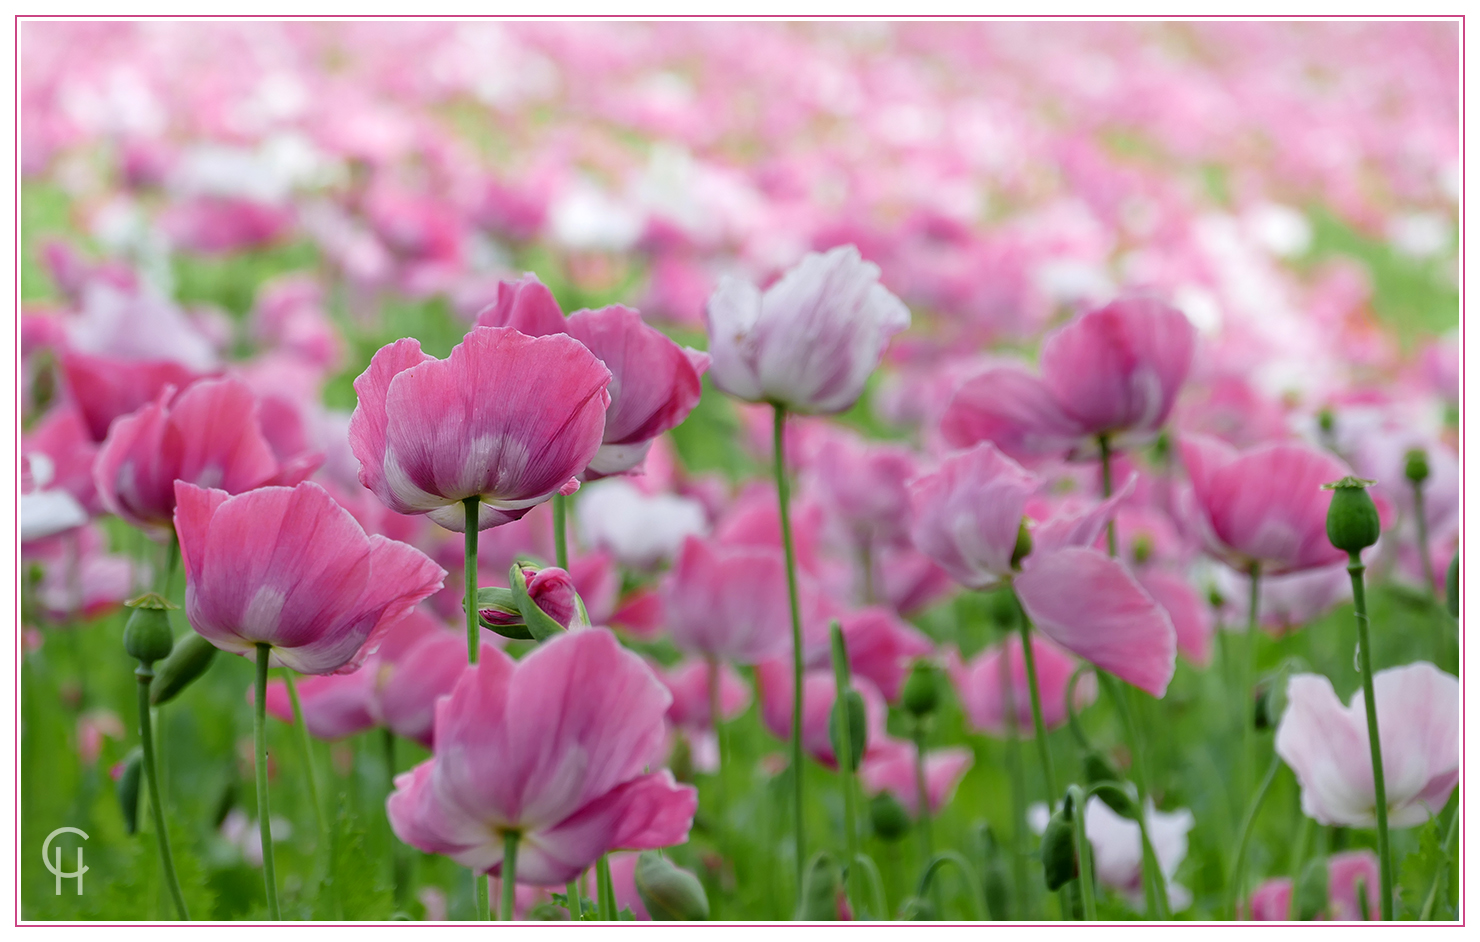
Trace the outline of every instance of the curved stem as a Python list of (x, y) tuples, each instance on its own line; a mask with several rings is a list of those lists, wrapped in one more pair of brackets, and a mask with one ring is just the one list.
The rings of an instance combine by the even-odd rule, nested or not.
[(500, 877), (502, 896), (500, 918), (504, 921), (512, 921), (514, 917), (514, 909), (517, 859), (520, 831), (506, 831), (504, 835), (504, 853), (501, 865)]
[(317, 764), (310, 738), (303, 715), (292, 668), (283, 671), (293, 713), (293, 718), (307, 771), (308, 785), (322, 847), (327, 856), (327, 861), (331, 902), (340, 917), (337, 887), (334, 882), (335, 858), (332, 833), (319, 791)]
[(282, 919), (277, 894), (270, 818), (265, 713), (267, 676), (271, 647), (265, 643), (257, 643), (254, 713), (256, 787), (260, 837), (262, 845), (264, 879), (270, 920), (278, 921)]
[(1147, 901), (1148, 910), (1152, 910), (1159, 919), (1169, 918), (1170, 910), (1161, 869), (1145, 818), (1145, 807), (1151, 800), (1144, 758), (1141, 752), (1139, 735), (1131, 713), (1123, 682), (1112, 675), (1100, 670), (1099, 677), (1101, 684), (1109, 689), (1125, 733), (1131, 756), (1133, 778), (1138, 792), (1137, 801), (1139, 826), (1142, 845), (1142, 879)]
[(803, 671), (803, 649), (799, 597), (795, 553), (789, 515), (789, 486), (785, 469), (784, 447), (785, 407), (776, 403), (774, 410), (773, 450), (774, 458), (774, 474), (777, 491), (790, 606), (793, 652), (793, 711), (791, 764), (794, 787), (794, 837), (797, 893), (801, 892), (805, 864), (804, 783), (802, 747), (802, 721), (804, 706)]
[(888, 919), (888, 908), (881, 874), (875, 862), (867, 855), (860, 852), (854, 855), (853, 862), (858, 865), (868, 879), (870, 894), (870, 900), (877, 914), (874, 918), (883, 919)]
[(1045, 789), (1051, 803), (1058, 794), (1051, 755), (1048, 748), (1046, 726), (1044, 721), (1031, 638), (1031, 627), (1026, 612), (1014, 591), (1014, 599), (1017, 604), (1019, 615), (1019, 628), (1024, 655), (1024, 661), (1035, 731), (1035, 736), (1045, 782)]
[(1078, 785), (1071, 785), (1069, 790), (1074, 806), (1074, 845), (1077, 864), (1080, 895), (1085, 921), (1093, 922), (1097, 920), (1097, 913), (1093, 871), (1090, 856), (1090, 844), (1087, 836), (1085, 823), (1086, 801), (1083, 791)]
[(479, 626), (477, 605), (478, 555), (478, 542), (479, 498), (470, 497), (463, 500), (465, 515), (464, 556), (464, 598), (469, 664), (478, 663), (479, 637)]
[(1234, 861), (1230, 874), (1230, 880), (1226, 910), (1226, 918), (1231, 921), (1236, 920), (1238, 915), (1238, 907), (1243, 894), (1242, 879), (1247, 847), (1252, 834), (1254, 822), (1265, 800), (1280, 767), (1280, 760), (1277, 755), (1273, 760), (1241, 824)]
[(1352, 585), (1358, 640), (1358, 650), (1374, 781), (1378, 852), (1382, 895), (1380, 902), (1381, 920), (1390, 922), (1393, 918), (1394, 881), (1389, 842), (1388, 813), (1384, 771), (1377, 718), (1364, 579), (1365, 567), (1357, 553), (1350, 556), (1348, 569)]
[(552, 499), (554, 546), (557, 566), (562, 569), (568, 569), (567, 524), (567, 496), (557, 493)]
[(1436, 587), (1429, 547), (1423, 489), (1420, 483), (1414, 482), (1412, 485), (1418, 548), (1420, 556), (1426, 594), (1432, 595), (1441, 590)]
[(985, 914), (983, 910), (983, 894), (980, 883), (971, 865), (959, 852), (952, 850), (941, 851), (930, 859), (922, 875), (916, 894), (917, 898), (924, 899), (930, 890), (935, 873), (946, 863), (951, 863), (959, 870), (966, 882), (974, 921), (985, 921)]
[(1080, 679), (1082, 675), (1095, 669), (1090, 663), (1086, 662), (1079, 665), (1071, 676), (1069, 683), (1065, 688), (1064, 701), (1066, 719), (1072, 734), (1083, 751), (1088, 752), (1092, 750), (1092, 745), (1080, 726), (1074, 702)]
[(164, 816), (155, 763), (152, 724), (150, 712), (149, 691), (154, 674), (151, 666), (141, 662), (135, 672), (137, 677), (139, 720), (143, 770), (146, 778), (161, 860), (166, 882), (180, 920), (186, 921), (190, 919), (176, 873)]

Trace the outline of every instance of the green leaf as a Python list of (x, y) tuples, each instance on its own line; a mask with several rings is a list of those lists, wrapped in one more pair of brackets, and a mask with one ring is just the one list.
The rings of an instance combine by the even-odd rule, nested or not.
[[(1448, 867), (1449, 855), (1443, 845), (1448, 823), (1445, 815), (1438, 815), (1419, 831), (1419, 847), (1404, 858), (1398, 870), (1398, 891), (1402, 918), (1417, 920), (1441, 871)], [(1450, 889), (1451, 879), (1439, 880), (1437, 896), (1430, 918), (1454, 918), (1454, 909)]]

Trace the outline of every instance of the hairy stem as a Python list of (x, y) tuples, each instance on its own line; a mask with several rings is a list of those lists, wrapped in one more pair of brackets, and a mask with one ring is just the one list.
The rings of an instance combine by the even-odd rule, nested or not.
[(1382, 921), (1391, 921), (1394, 916), (1394, 880), (1389, 843), (1388, 812), (1384, 771), (1376, 709), (1369, 628), (1364, 579), (1365, 567), (1358, 554), (1352, 553), (1348, 567), (1352, 585), (1358, 641), (1358, 650), (1374, 780), (1378, 854), (1380, 866), (1381, 887), (1380, 912)]
[(470, 497), (463, 500), (465, 513), (464, 554), (464, 596), (469, 664), (476, 664), (478, 660), (479, 640), (479, 625), (477, 604), (478, 558), (478, 540), (479, 498)]
[(143, 769), (146, 779), (162, 866), (168, 887), (180, 920), (187, 922), (190, 918), (176, 874), (163, 809), (155, 761), (149, 694), (153, 673), (151, 666), (141, 662), (135, 673), (137, 677), (139, 719)]

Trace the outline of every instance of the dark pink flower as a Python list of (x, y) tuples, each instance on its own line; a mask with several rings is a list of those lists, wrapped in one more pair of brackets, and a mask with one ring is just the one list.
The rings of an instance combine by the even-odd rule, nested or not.
[(727, 546), (688, 536), (674, 568), (661, 585), (665, 616), (675, 644), (680, 650), (742, 664), (753, 664), (784, 652), (790, 644), (790, 611), (785, 565), (780, 553), (767, 549)]
[(116, 418), (131, 413), (156, 400), (167, 385), (184, 390), (202, 374), (173, 360), (136, 360), (92, 355), (70, 350), (62, 354), (62, 365), (68, 388), (93, 440), (100, 443), (107, 437), (110, 425)]

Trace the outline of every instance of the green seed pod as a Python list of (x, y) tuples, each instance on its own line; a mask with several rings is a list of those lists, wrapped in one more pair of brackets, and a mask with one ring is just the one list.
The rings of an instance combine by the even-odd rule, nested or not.
[(845, 758), (841, 740), (842, 729), (840, 724), (843, 710), (847, 709), (849, 741), (851, 747), (849, 767), (854, 771), (858, 768), (867, 747), (867, 719), (864, 701), (858, 691), (850, 688), (834, 703), (829, 720), (829, 739), (840, 768)]
[(703, 885), (694, 874), (677, 867), (655, 851), (645, 851), (640, 856), (634, 872), (634, 880), (638, 894), (654, 921), (706, 921), (709, 917), (709, 905)]
[(124, 762), (123, 770), (116, 787), (126, 831), (130, 835), (136, 834), (137, 828), (140, 792), (142, 776), (142, 750), (136, 747), (129, 753)]
[(152, 705), (162, 705), (170, 701), (206, 672), (219, 650), (213, 644), (195, 632), (186, 634), (157, 668), (150, 688), (150, 701)]
[(800, 896), (794, 918), (798, 921), (834, 921), (838, 920), (837, 900), (841, 882), (841, 872), (833, 858), (824, 850), (812, 857), (804, 871)]
[(1022, 560), (1031, 554), (1033, 547), (1033, 540), (1027, 524), (1027, 520), (1025, 516), (1020, 523), (1013, 554), (1010, 563), (1013, 569), (1019, 569)]
[(1082, 761), (1085, 783), (1092, 786), (1098, 783), (1107, 781), (1112, 782), (1119, 781), (1121, 777), (1118, 772), (1102, 754), (1092, 751), (1085, 754)]
[(939, 703), (939, 687), (934, 667), (928, 661), (918, 660), (914, 665), (902, 688), (901, 701), (903, 708), (916, 717), (927, 716), (935, 711)]
[(126, 624), (124, 632), (124, 647), (129, 655), (145, 664), (151, 664), (170, 655), (174, 642), (166, 611), (177, 607), (155, 593), (147, 593), (126, 603), (133, 611)]
[(1321, 432), (1329, 436), (1334, 431), (1335, 425), (1334, 415), (1329, 406), (1321, 409), (1318, 415), (1318, 425)]
[(1322, 486), (1333, 491), (1327, 518), (1327, 534), (1332, 545), (1350, 554), (1355, 554), (1375, 543), (1380, 535), (1381, 527), (1376, 507), (1366, 488), (1375, 482), (1349, 476), (1339, 481)]
[(873, 832), (881, 839), (887, 842), (897, 842), (908, 834), (912, 826), (910, 818), (903, 806), (889, 792), (881, 792), (870, 801), (870, 816)]
[(1457, 619), (1459, 616), (1460, 558), (1457, 550), (1452, 559), (1446, 575), (1446, 606), (1451, 616)]
[(1045, 883), (1049, 891), (1056, 891), (1078, 875), (1078, 864), (1074, 847), (1074, 828), (1071, 810), (1066, 802), (1050, 819), (1042, 836), (1040, 851), (1044, 868)]
[(1326, 858), (1318, 858), (1307, 862), (1294, 888), (1291, 904), (1291, 911), (1293, 918), (1299, 921), (1310, 921), (1315, 920), (1328, 903), (1329, 870)]
[(1405, 475), (1410, 482), (1416, 485), (1421, 484), (1429, 478), (1430, 472), (1427, 453), (1422, 449), (1415, 448), (1407, 452), (1405, 458)]
[(1113, 782), (1101, 782), (1094, 787), (1090, 794), (1098, 797), (1117, 815), (1125, 819), (1133, 821), (1137, 819), (1137, 808), (1134, 800), (1121, 784)]

